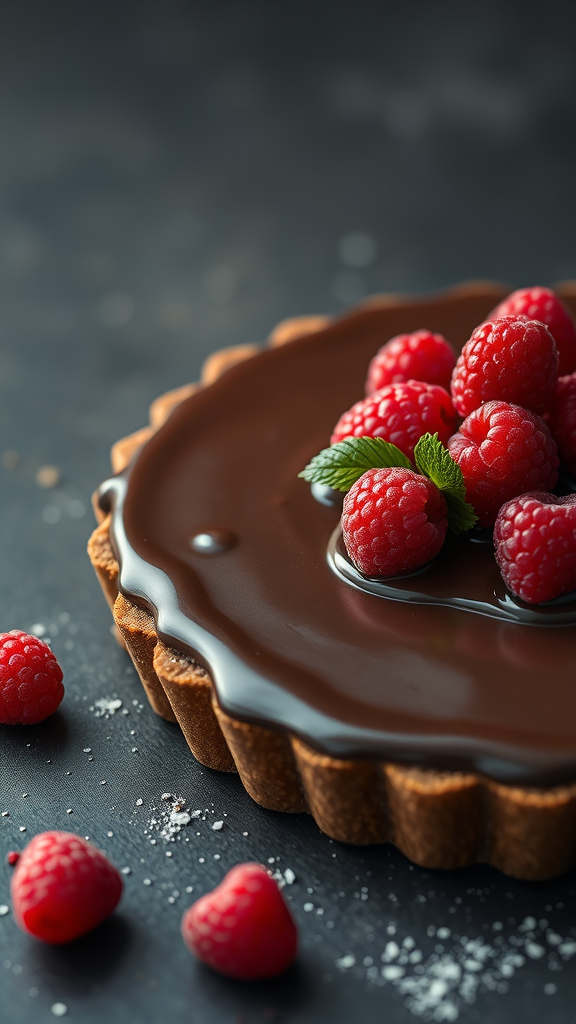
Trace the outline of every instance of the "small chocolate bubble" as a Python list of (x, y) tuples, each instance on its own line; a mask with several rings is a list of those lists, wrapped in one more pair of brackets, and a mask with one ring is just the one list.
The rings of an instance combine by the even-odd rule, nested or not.
[(219, 527), (212, 527), (200, 530), (191, 537), (190, 544), (191, 548), (197, 553), (208, 555), (214, 555), (223, 553), (231, 549), (237, 543), (237, 537), (230, 529)]

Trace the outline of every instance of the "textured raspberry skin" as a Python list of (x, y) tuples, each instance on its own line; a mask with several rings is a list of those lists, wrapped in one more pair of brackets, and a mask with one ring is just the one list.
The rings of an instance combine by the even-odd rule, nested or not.
[(576, 493), (561, 498), (545, 492), (532, 492), (524, 494), (505, 504), (498, 515), (494, 533), (496, 559), (507, 587), (528, 604), (546, 602), (576, 589)]
[(222, 974), (241, 980), (254, 980), (273, 977), (283, 972), (295, 959), (298, 938), (296, 927), (276, 883), (260, 864), (246, 863), (237, 866), (228, 873), (218, 887), (194, 903), (183, 915), (181, 930), (185, 944), (201, 961)]
[(536, 321), (529, 321), (524, 317), (503, 317), (484, 322), (475, 330), (459, 356), (452, 377), (451, 392), (454, 405), (459, 415), (466, 417), (486, 401), (500, 400), (519, 405), (538, 413), (546, 409), (553, 396), (558, 373), (558, 357), (555, 342), (546, 326)]
[(566, 468), (572, 475), (576, 475), (576, 373), (559, 378), (554, 398), (548, 413), (545, 418), (553, 437), (557, 444), (560, 458)]
[(438, 386), (412, 380), (405, 383), (391, 384), (358, 402), (339, 419), (331, 438), (331, 445), (348, 437), (380, 437), (396, 446), (412, 460), (417, 441), (424, 434), (437, 432), (442, 443), (446, 444), (456, 426), (456, 416), (448, 391)]
[(544, 421), (534, 413), (507, 402), (491, 401), (480, 407), (463, 422), (459, 431), (449, 440), (448, 449), (451, 456), (459, 465), (464, 478), (467, 499), (474, 507), (480, 525), (488, 527), (494, 524), (500, 508), (507, 501), (528, 490), (541, 489), (550, 490), (557, 482), (559, 462), (556, 445)]
[(406, 382), (416, 380), (438, 385), (448, 390), (456, 359), (454, 351), (442, 335), (433, 333), (428, 330), (422, 329), (412, 333), (395, 336), (382, 346), (370, 363), (366, 385), (366, 394), (369, 395), (388, 384)]
[(14, 630), (9, 633), (0, 634), (0, 724), (35, 724), (45, 719), (57, 709), (64, 695), (64, 688), (62, 684), (63, 673), (48, 645), (37, 638), (18, 630)]
[(490, 315), (490, 320), (506, 316), (525, 316), (530, 319), (539, 321), (548, 327), (557, 345), (559, 361), (559, 374), (566, 375), (576, 370), (576, 327), (570, 311), (552, 290), (540, 286), (517, 290), (500, 303)]
[(347, 552), (358, 569), (366, 576), (393, 576), (410, 572), (422, 566), (438, 553), (444, 541), (448, 523), (445, 499), (436, 486), (424, 476), (404, 468), (371, 469), (360, 477), (345, 496), (341, 523), (343, 537)]
[(11, 891), (15, 920), (25, 932), (49, 944), (62, 944), (71, 941), (93, 929), (110, 915), (118, 903), (122, 892), (122, 880), (118, 872), (101, 852), (80, 837), (67, 832), (49, 831), (35, 836), (21, 854), (11, 881)]

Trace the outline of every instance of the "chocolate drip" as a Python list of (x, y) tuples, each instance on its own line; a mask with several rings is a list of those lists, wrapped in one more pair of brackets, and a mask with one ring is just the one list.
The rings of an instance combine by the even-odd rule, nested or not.
[[(339, 519), (338, 509), (318, 502), (297, 472), (325, 445), (341, 412), (362, 396), (367, 364), (378, 347), (392, 335), (424, 326), (445, 334), (458, 349), (503, 295), (503, 289), (487, 286), (454, 293), (426, 303), (400, 303), (361, 310), (316, 334), (263, 353), (231, 369), (214, 384), (184, 402), (142, 450), (129, 471), (101, 486), (101, 506), (114, 511), (112, 535), (121, 566), (120, 587), (130, 598), (153, 610), (161, 638), (196, 658), (210, 670), (222, 706), (234, 716), (290, 729), (335, 756), (374, 756), (439, 767), (481, 771), (499, 779), (539, 785), (576, 777), (576, 632), (571, 624), (537, 627), (509, 619), (504, 588), (494, 597), (496, 569), (489, 546), (468, 543), (445, 550), (426, 579), (436, 579), (430, 604), (385, 599), (350, 585), (329, 567), (326, 551)], [(210, 532), (210, 523), (235, 536), (236, 542), (210, 557), (193, 547), (191, 538)], [(457, 597), (478, 605), (489, 602), (500, 617), (458, 605)], [(422, 575), (399, 584), (410, 591), (422, 586)], [(552, 609), (555, 616), (573, 612), (568, 605)]]

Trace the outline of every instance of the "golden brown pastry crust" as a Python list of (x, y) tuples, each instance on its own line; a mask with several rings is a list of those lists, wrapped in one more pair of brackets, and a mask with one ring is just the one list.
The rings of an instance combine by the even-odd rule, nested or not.
[[(152, 616), (118, 593), (118, 567), (109, 540), (109, 521), (95, 505), (99, 524), (89, 541), (88, 552), (118, 628), (156, 714), (179, 724), (194, 755), (205, 766), (222, 771), (237, 771), (249, 795), (262, 806), (278, 811), (295, 812), (310, 811), (321, 830), (336, 840), (356, 844), (391, 842), (415, 863), (430, 868), (453, 868), (484, 861), (515, 877), (540, 881), (564, 873), (576, 860), (576, 783), (541, 789), (508, 786), (474, 773), (444, 772), (367, 759), (345, 760), (323, 755), (300, 738), (285, 732), (235, 719), (219, 707), (210, 675), (189, 657), (164, 645), (157, 637)], [(164, 423), (174, 408), (201, 386), (208, 386), (230, 367), (256, 353), (256, 346), (247, 345), (216, 352), (205, 363), (200, 384), (190, 384), (162, 395), (151, 405), (149, 426), (117, 442), (112, 449), (112, 466), (115, 473), (126, 467), (139, 447)], [(277, 325), (268, 342), (276, 347), (326, 326), (328, 317), (297, 317)], [(385, 303), (390, 297), (371, 301)]]

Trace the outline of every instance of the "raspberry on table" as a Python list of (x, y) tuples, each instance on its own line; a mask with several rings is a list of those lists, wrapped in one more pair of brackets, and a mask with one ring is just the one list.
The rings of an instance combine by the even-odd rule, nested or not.
[(446, 339), (440, 334), (422, 329), (412, 333), (402, 334), (394, 337), (381, 347), (370, 363), (366, 385), (366, 394), (369, 395), (388, 384), (416, 380), (439, 385), (448, 390), (456, 359), (454, 351)]
[(390, 384), (358, 402), (349, 410), (343, 414), (334, 429), (330, 442), (334, 444), (348, 437), (379, 437), (393, 444), (412, 460), (414, 448), (420, 437), (426, 433), (437, 433), (441, 442), (445, 445), (456, 427), (456, 415), (448, 392), (440, 386), (412, 380), (406, 383)]
[(52, 651), (43, 641), (20, 630), (14, 630), (0, 635), (0, 724), (35, 724), (45, 719), (57, 709), (64, 695), (64, 688), (62, 684), (63, 673)]
[(472, 504), (481, 526), (493, 526), (501, 505), (527, 490), (542, 489), (550, 490), (557, 482), (559, 462), (556, 445), (543, 419), (534, 413), (515, 405), (500, 401), (491, 401), (481, 406), (465, 419), (459, 430), (449, 441), (448, 451), (461, 468), (465, 483), (467, 500)]
[(572, 475), (576, 475), (576, 373), (558, 378), (556, 392), (545, 419), (556, 442), (560, 458), (565, 467)]
[(576, 589), (576, 494), (558, 497), (550, 493), (532, 492), (523, 494), (505, 504), (500, 511), (496, 523), (494, 533), (496, 559), (507, 587), (528, 604), (546, 602)]
[(120, 874), (100, 851), (78, 835), (57, 831), (48, 831), (35, 836), (21, 854), (11, 881), (11, 891), (15, 920), (25, 932), (47, 943), (54, 944), (66, 943), (92, 930), (109, 916), (118, 904), (122, 891), (122, 882)]
[(184, 914), (181, 929), (185, 944), (201, 961), (224, 975), (241, 980), (254, 980), (273, 977), (283, 972), (294, 960), (297, 948), (297, 930), (277, 884), (260, 864), (246, 863), (237, 866), (228, 873), (218, 887), (194, 903)]
[(408, 469), (396, 467), (369, 470), (360, 477), (345, 496), (341, 521), (343, 537), (347, 552), (358, 569), (366, 576), (393, 576), (411, 572), (432, 559), (440, 550), (445, 539), (448, 523), (446, 502), (440, 490), (426, 477)]
[(558, 355), (554, 339), (545, 325), (521, 316), (508, 316), (486, 321), (475, 330), (459, 356), (452, 377), (451, 392), (454, 405), (459, 415), (466, 417), (485, 402), (499, 400), (519, 405), (538, 413), (547, 408), (553, 396), (558, 373)]
[(490, 320), (507, 316), (525, 316), (532, 320), (540, 321), (548, 327), (556, 343), (559, 360), (559, 374), (566, 375), (576, 370), (576, 326), (569, 310), (561, 300), (550, 288), (538, 287), (519, 289), (502, 301), (490, 315)]

